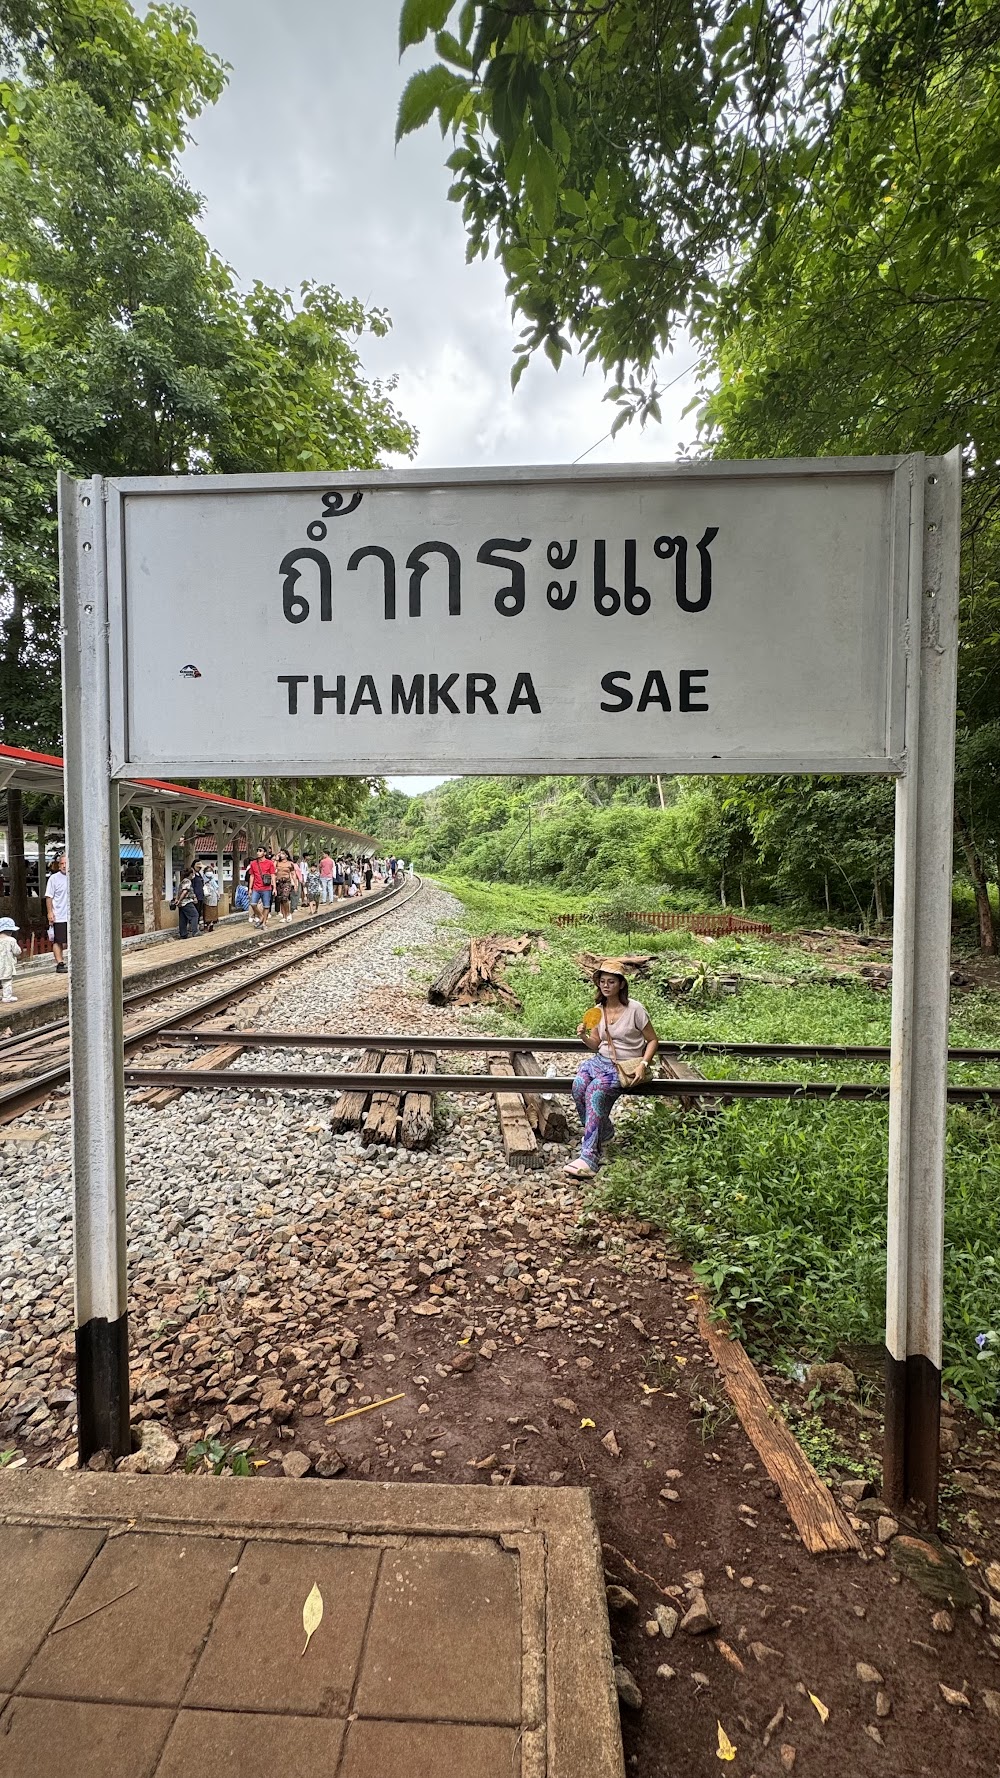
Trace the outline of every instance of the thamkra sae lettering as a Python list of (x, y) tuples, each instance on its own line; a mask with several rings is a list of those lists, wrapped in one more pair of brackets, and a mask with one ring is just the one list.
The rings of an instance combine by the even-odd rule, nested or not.
[[(446, 673), (361, 674), (348, 681), (347, 674), (279, 674), (275, 681), (286, 688), (288, 715), (357, 715), (366, 710), (377, 716), (515, 714), (541, 715), (542, 706), (530, 671), (519, 671), (503, 686), (491, 672)], [(650, 709), (685, 714), (707, 711), (707, 668), (683, 668), (671, 677), (673, 698), (664, 671), (651, 667), (640, 677), (625, 669), (612, 670), (601, 677), (601, 711), (617, 713), (634, 708), (639, 715)]]

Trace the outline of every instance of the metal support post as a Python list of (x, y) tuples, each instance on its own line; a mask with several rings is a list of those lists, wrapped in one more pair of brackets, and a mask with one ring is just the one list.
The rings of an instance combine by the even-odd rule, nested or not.
[(59, 476), (59, 504), (66, 824), (73, 938), (70, 1001), (76, 1348), (79, 1458), (82, 1464), (100, 1448), (122, 1457), (130, 1450), (127, 1311), (119, 829), (119, 788), (111, 781), (107, 585), (103, 485), (100, 477), (81, 483)]
[(141, 812), (142, 884), (143, 932), (150, 932), (156, 929), (156, 911), (154, 891), (153, 856), (153, 828), (152, 813), (148, 805), (143, 805)]
[(910, 532), (909, 642), (905, 718), (905, 769), (897, 782), (894, 893), (886, 1331), (886, 1404), (883, 1493), (893, 1504), (913, 1503), (933, 1526), (937, 1520), (942, 1332), (944, 1179), (950, 959), (961, 482), (960, 452), (926, 460), (915, 472)]
[(226, 826), (225, 821), (215, 821), (214, 828), (214, 836), (216, 844), (216, 871), (219, 883), (220, 899), (224, 891), (224, 850)]
[(163, 819), (164, 849), (164, 899), (170, 901), (174, 895), (174, 880), (173, 849), (175, 834), (174, 818), (169, 810), (164, 812)]

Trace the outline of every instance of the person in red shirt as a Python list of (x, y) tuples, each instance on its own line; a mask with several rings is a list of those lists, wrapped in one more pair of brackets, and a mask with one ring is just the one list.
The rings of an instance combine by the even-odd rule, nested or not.
[(263, 930), (269, 920), (274, 882), (274, 863), (267, 855), (264, 847), (259, 847), (255, 859), (251, 861), (249, 868), (250, 904), (253, 921), (258, 930)]

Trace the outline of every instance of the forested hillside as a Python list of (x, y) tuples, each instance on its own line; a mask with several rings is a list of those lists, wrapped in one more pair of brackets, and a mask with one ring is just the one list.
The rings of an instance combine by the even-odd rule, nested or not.
[(394, 791), (370, 806), (369, 826), (426, 871), (492, 881), (535, 882), (564, 888), (627, 889), (649, 901), (663, 895), (739, 906), (772, 903), (791, 908), (820, 910), (853, 923), (878, 920), (891, 912), (894, 789), (891, 782), (878, 779), (822, 779), (785, 776), (693, 778), (487, 778), (452, 780), (416, 798)]

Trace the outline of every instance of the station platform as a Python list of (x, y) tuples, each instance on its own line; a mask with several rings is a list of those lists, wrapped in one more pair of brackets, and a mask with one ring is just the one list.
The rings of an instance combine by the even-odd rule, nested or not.
[(35, 1470), (0, 1477), (0, 1778), (215, 1778), (265, 1771), (274, 1778), (620, 1778), (624, 1772), (600, 1547), (586, 1490), (357, 1482), (132, 1476)]
[[(267, 941), (251, 928), (245, 913), (227, 917), (210, 933), (205, 931), (183, 941), (172, 931), (123, 940), (122, 967), (124, 992), (163, 985), (191, 970), (193, 964), (258, 953), (267, 948)], [(14, 980), (15, 1003), (0, 1005), (0, 1034), (21, 1034), (67, 1016), (70, 974), (57, 974), (51, 955), (23, 965)], [(352, 901), (325, 905), (315, 917), (308, 909), (299, 911), (285, 927), (272, 919), (265, 930), (268, 936), (277, 932), (306, 934), (320, 929), (334, 906), (338, 911), (373, 904), (383, 892), (376, 891)], [(72, 970), (71, 947), (67, 959)]]

